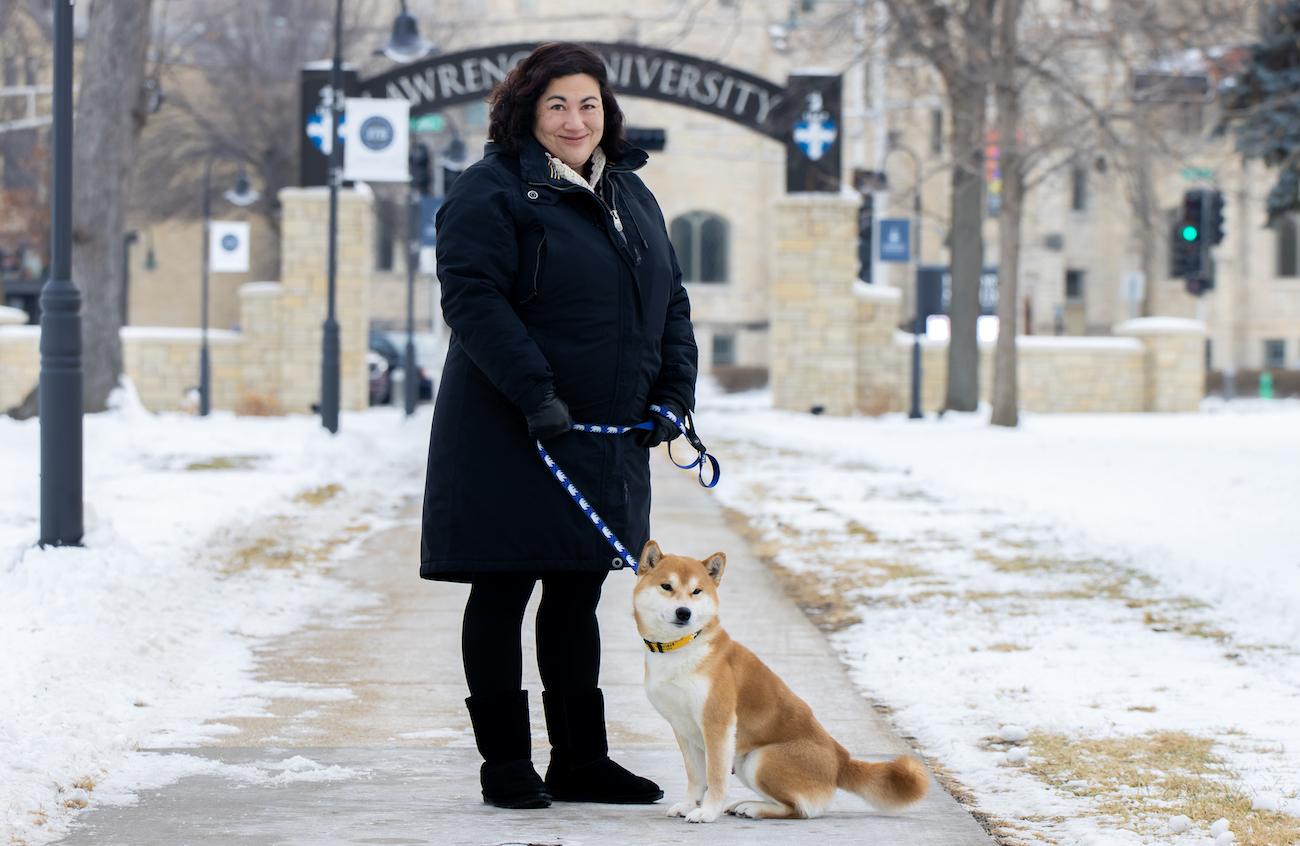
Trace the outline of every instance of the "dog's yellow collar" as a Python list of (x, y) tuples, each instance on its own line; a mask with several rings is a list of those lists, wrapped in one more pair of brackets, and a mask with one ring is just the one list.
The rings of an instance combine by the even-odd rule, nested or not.
[(686, 636), (678, 640), (667, 643), (658, 642), (642, 639), (649, 651), (657, 653), (664, 653), (676, 650), (688, 644), (698, 637), (702, 632), (702, 630)]

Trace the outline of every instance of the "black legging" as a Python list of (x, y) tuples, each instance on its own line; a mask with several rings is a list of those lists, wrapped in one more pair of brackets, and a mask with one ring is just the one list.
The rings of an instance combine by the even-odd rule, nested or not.
[[(600, 636), (596, 610), (606, 572), (558, 574), (542, 577), (543, 592), (536, 619), (537, 662), (544, 687), (549, 690), (593, 689), (598, 683), (600, 660)], [(496, 575), (474, 581), (464, 613), (462, 636), (462, 655), (470, 694), (475, 697), (514, 692), (522, 687), (521, 628), (526, 606), (537, 580), (528, 576)]]

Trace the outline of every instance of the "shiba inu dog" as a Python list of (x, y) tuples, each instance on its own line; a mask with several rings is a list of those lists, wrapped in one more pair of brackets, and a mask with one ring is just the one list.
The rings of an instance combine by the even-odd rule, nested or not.
[(669, 808), (669, 815), (695, 822), (713, 822), (724, 810), (728, 775), (733, 772), (763, 799), (759, 801), (742, 801), (725, 808), (726, 813), (757, 819), (813, 818), (824, 812), (838, 788), (853, 792), (879, 808), (897, 808), (921, 800), (928, 788), (928, 774), (917, 760), (905, 756), (886, 763), (857, 762), (815, 719), (810, 707), (748, 649), (731, 639), (718, 623), (718, 589), (727, 559), (720, 551), (702, 561), (683, 556), (665, 555), (652, 539), (643, 549), (633, 596), (634, 617), (646, 647), (645, 687), (651, 704), (670, 722), (684, 759), (688, 778), (688, 797)]

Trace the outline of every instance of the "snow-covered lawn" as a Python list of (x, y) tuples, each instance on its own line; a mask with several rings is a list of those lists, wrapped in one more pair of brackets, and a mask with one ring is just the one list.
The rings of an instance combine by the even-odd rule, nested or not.
[(765, 394), (706, 397), (697, 418), (702, 436), (723, 462), (722, 501), (744, 517), (758, 550), (776, 565), (795, 597), (825, 630), (861, 687), (1006, 843), (1228, 843), (1280, 846), (1300, 841), (1300, 403), (1209, 405), (1196, 415), (1029, 416), (1018, 430), (994, 429), (983, 414), (937, 418), (836, 419), (773, 411)]
[[(241, 418), (219, 413), (206, 420), (184, 415), (150, 415), (125, 395), (117, 411), (85, 417), (84, 446), (85, 547), (36, 549), (39, 532), (39, 425), (0, 417), (0, 763), (0, 843), (44, 843), (63, 834), (72, 815), (90, 802), (131, 801), (132, 793), (214, 764), (187, 756), (145, 759), (133, 751), (142, 747), (186, 746), (230, 730), (220, 720), (261, 713), (272, 697), (323, 699), (352, 696), (347, 690), (273, 684), (254, 678), (256, 647), (325, 613), (350, 614), (372, 601), (329, 573), (363, 537), (392, 523), (401, 500), (420, 491), (429, 423), (428, 408), (407, 422), (394, 408), (344, 415), (337, 438), (324, 433), (315, 417)], [(254, 784), (347, 777), (304, 758), (273, 771), (250, 767), (236, 775)]]

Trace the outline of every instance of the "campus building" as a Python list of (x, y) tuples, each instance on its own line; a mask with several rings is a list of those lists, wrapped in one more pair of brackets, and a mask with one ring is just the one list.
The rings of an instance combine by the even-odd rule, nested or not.
[[(1162, 102), (1149, 129), (1178, 138), (1178, 156), (1150, 155), (1142, 164), (1148, 180), (1145, 216), (1135, 211), (1131, 160), (1122, 163), (1101, 144), (1062, 162), (1035, 186), (1025, 202), (1019, 310), (1022, 332), (1038, 335), (1109, 335), (1116, 324), (1140, 314), (1196, 318), (1208, 325), (1204, 361), (1213, 369), (1300, 368), (1300, 271), (1295, 218), (1266, 228), (1263, 208), (1273, 175), (1259, 165), (1243, 165), (1228, 139), (1208, 137), (1216, 116), (1209, 96)], [(782, 87), (800, 73), (839, 75), (842, 95), (836, 127), (841, 186), (863, 208), (859, 236), (869, 236), (872, 220), (909, 217), (915, 172), (909, 157), (889, 152), (906, 148), (917, 155), (924, 211), (913, 264), (881, 264), (865, 255), (853, 274), (875, 286), (901, 289), (900, 324), (913, 312), (915, 265), (940, 276), (949, 261), (950, 122), (940, 81), (924, 62), (869, 34), (881, 23), (872, 6), (818, 0), (641, 4), (619, 0), (596, 7), (571, 0), (410, 0), (409, 7), (444, 56), (478, 48), (568, 39), (662, 50)], [(771, 367), (776, 204), (788, 193), (787, 143), (719, 114), (722, 109), (761, 110), (759, 87), (729, 86), (686, 71), (684, 62), (642, 54), (610, 65), (615, 80), (654, 87), (663, 97), (621, 97), (628, 124), (643, 138), (663, 140), (641, 174), (660, 200), (691, 294), (703, 369)], [(193, 327), (198, 315), (199, 226), (180, 221), (142, 227), (130, 257), (130, 323)], [(1227, 235), (1215, 250), (1216, 286), (1198, 298), (1169, 272), (1170, 225), (1185, 189), (1215, 187), (1226, 196)], [(385, 329), (405, 325), (405, 189), (376, 185), (370, 324)], [(418, 134), (453, 172), (482, 154), (488, 111), (481, 101), (447, 106), (437, 129)], [(239, 320), (239, 286), (275, 273), (262, 267), (249, 274), (212, 276), (212, 326), (232, 329)], [(417, 326), (436, 326), (436, 283), (422, 272), (415, 288)], [(486, 79), (482, 67), (429, 81), (438, 96)], [(990, 132), (986, 147), (987, 209), (997, 209), (997, 138)], [(991, 214), (984, 228), (985, 267), (997, 268), (998, 220)], [(362, 78), (395, 70), (384, 59), (359, 59)], [(1102, 20), (1098, 6), (1062, 3), (1062, 13)], [(1177, 74), (1210, 78), (1215, 71), (1190, 67)], [(1132, 81), (1098, 76), (1098, 84), (1123, 87)], [(254, 255), (271, 232), (253, 232)]]

